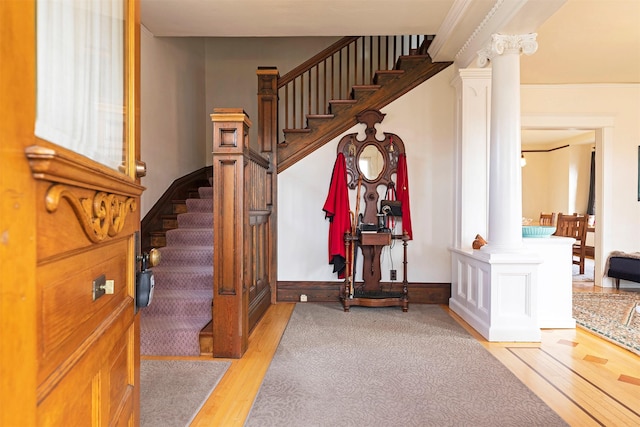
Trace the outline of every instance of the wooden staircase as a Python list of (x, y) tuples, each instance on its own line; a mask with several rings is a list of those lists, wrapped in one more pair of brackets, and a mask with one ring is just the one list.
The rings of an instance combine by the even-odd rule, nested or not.
[[(379, 110), (449, 66), (452, 62), (433, 62), (427, 52), (433, 36), (380, 36), (376, 37), (346, 37), (279, 79), (277, 84), (279, 98), (285, 104), (279, 106), (280, 121), (278, 128), (283, 130), (284, 142), (278, 142), (278, 172), (282, 171), (313, 152), (355, 124), (357, 114), (368, 109)], [(326, 99), (326, 106), (321, 105)]]
[(173, 182), (163, 195), (149, 211), (141, 221), (141, 247), (143, 251), (147, 252), (152, 248), (158, 248), (166, 246), (166, 231), (177, 228), (177, 215), (187, 211), (186, 203), (186, 199), (199, 197), (198, 192), (198, 187), (210, 185), (210, 178), (212, 175), (212, 167), (208, 166), (195, 171), (180, 178)]

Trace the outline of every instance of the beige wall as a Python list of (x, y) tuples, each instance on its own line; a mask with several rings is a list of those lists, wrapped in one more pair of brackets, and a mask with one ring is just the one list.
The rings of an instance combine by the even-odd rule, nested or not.
[(251, 136), (252, 142), (257, 142), (257, 80), (256, 71), (259, 66), (278, 66), (281, 75), (334, 42), (336, 38), (196, 38), (155, 37), (142, 26), (141, 41), (141, 157), (147, 164), (147, 175), (141, 180), (147, 191), (143, 192), (141, 213), (142, 218), (175, 180), (206, 165), (211, 165), (212, 133), (210, 114), (214, 107), (233, 107), (244, 108), (256, 125), (252, 127)]
[[(561, 212), (565, 214), (577, 212), (582, 214), (586, 213), (589, 189), (591, 152), (592, 144), (576, 144), (567, 146), (566, 142), (560, 141), (555, 149), (541, 152), (524, 152), (527, 163), (522, 169), (523, 217), (537, 221), (541, 212)], [(537, 149), (534, 145), (522, 149)]]
[[(216, 108), (243, 108), (254, 125), (250, 131), (251, 146), (257, 146), (257, 68), (263, 66), (276, 66), (281, 76), (335, 42), (339, 37), (298, 37), (295, 38), (206, 38), (206, 110), (208, 115)], [(212, 127), (210, 119), (206, 125), (207, 143), (205, 153), (208, 159), (207, 164), (212, 164), (211, 156), (212, 148)]]
[(174, 180), (206, 165), (206, 159), (204, 155), (206, 114), (205, 107), (204, 43), (203, 39), (183, 38), (156, 38), (142, 26), (141, 37), (141, 159), (147, 163), (147, 174), (140, 182), (147, 188), (142, 197), (141, 217), (143, 217)]
[(563, 213), (573, 213), (586, 214), (588, 206), (589, 183), (590, 177), (591, 145), (571, 145), (569, 148), (570, 152), (569, 173), (569, 203), (566, 209)]
[[(594, 84), (592, 85), (524, 85), (521, 89), (522, 116), (544, 118), (535, 120), (537, 124), (548, 119), (550, 128), (556, 128), (564, 122), (571, 122), (578, 119), (585, 124), (584, 129), (590, 129), (588, 123), (611, 123), (611, 126), (602, 126), (605, 138), (600, 140), (596, 131), (597, 162), (603, 174), (596, 173), (596, 178), (599, 182), (602, 198), (595, 203), (601, 203), (604, 208), (596, 212), (596, 226), (600, 225), (603, 233), (603, 262), (610, 251), (617, 250), (632, 252), (640, 250), (640, 203), (637, 199), (638, 165), (638, 148), (640, 138), (640, 84)], [(554, 117), (561, 117), (557, 121)]]

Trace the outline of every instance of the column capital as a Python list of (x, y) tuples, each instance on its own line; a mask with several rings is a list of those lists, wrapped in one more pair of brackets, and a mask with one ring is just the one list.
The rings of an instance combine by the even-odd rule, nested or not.
[(491, 42), (484, 48), (478, 51), (478, 66), (483, 67), (487, 65), (488, 61), (492, 60), (494, 57), (502, 55), (505, 53), (513, 53), (531, 55), (537, 51), (538, 45), (536, 39), (538, 33), (529, 33), (531, 34), (517, 35), (511, 35), (493, 34), (491, 38)]

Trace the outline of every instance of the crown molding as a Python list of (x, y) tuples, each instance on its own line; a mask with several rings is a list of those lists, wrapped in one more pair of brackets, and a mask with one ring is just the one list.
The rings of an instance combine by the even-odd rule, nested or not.
[(493, 34), (508, 34), (515, 35), (535, 32), (538, 27), (558, 10), (568, 0), (504, 0), (480, 1), (456, 0), (450, 11), (438, 32), (428, 52), (434, 61), (455, 61), (457, 67), (461, 69), (469, 67), (476, 61), (479, 51), (486, 47), (490, 42)]

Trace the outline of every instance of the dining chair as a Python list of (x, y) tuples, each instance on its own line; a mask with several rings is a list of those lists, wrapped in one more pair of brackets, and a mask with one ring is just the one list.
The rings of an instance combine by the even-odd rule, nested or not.
[(556, 213), (545, 213), (541, 212), (540, 214), (539, 223), (540, 225), (549, 226), (554, 226), (556, 223)]
[(573, 244), (572, 253), (572, 258), (573, 264), (579, 265), (579, 270), (580, 274), (584, 274), (585, 267), (586, 245), (587, 221), (587, 217), (584, 215), (572, 214), (574, 215), (564, 215), (560, 212), (557, 218), (555, 236), (572, 237), (577, 241)]

